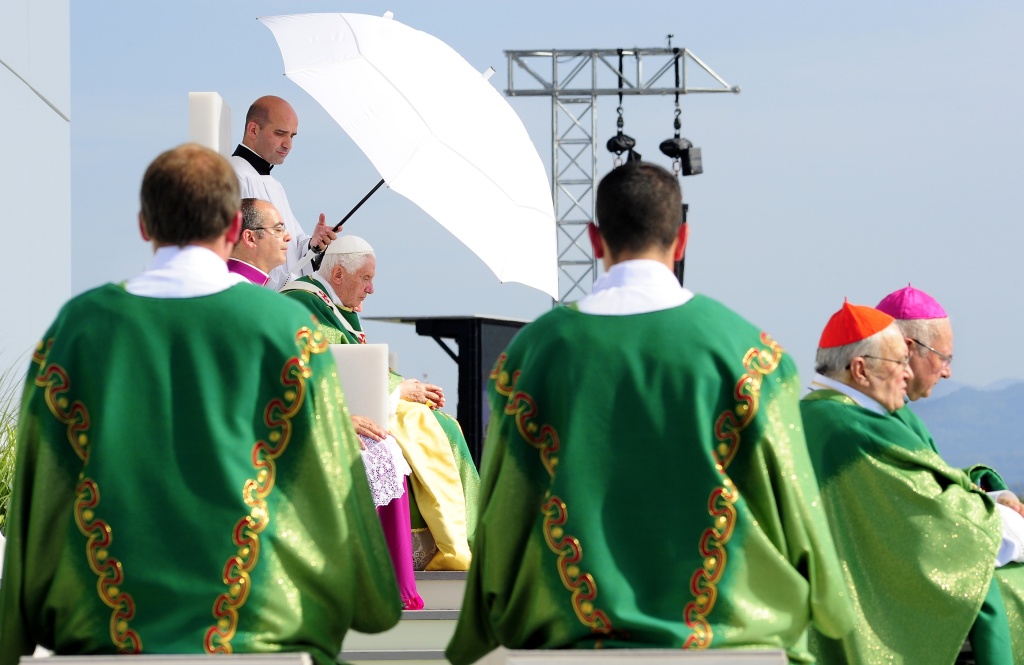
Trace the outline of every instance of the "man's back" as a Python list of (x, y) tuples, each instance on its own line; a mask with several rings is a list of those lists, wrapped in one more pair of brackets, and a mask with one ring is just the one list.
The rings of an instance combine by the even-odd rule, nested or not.
[(568, 308), (555, 309), (521, 331), (492, 372), (490, 428), (484, 455), (481, 513), (462, 619), (447, 653), (454, 663), (470, 662), (499, 643), (511, 648), (684, 647), (767, 646), (804, 654), (804, 631), (812, 617), (825, 631), (842, 633), (851, 621), (835, 559), (799, 425), (797, 399), (798, 381), (793, 364), (772, 339), (715, 301), (698, 296), (679, 307), (626, 316), (590, 315)]
[(346, 629), (381, 630), (396, 622), (400, 607), (387, 553), (358, 458), (358, 451), (325, 343), (308, 313), (277, 295), (246, 283), (203, 297), (159, 299), (130, 295), (122, 286), (106, 285), (68, 302), (33, 356), (21, 415), (18, 465), (3, 591), (0, 595), (0, 663), (15, 662), (22, 636), (62, 653), (160, 652), (181, 653), (306, 650), (322, 662), (332, 662)]

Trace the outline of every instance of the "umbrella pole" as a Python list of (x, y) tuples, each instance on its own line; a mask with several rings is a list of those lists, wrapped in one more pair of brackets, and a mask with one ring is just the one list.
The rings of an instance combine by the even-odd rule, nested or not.
[[(340, 230), (344, 223), (372, 196), (379, 188), (385, 184), (383, 177), (343, 218), (338, 224), (334, 226), (332, 230), (336, 233)], [(311, 262), (314, 270), (318, 270), (322, 262), (323, 252), (314, 249)]]
[(383, 177), (345, 216), (337, 225), (333, 227), (333, 231), (337, 232), (350, 217), (385, 183)]

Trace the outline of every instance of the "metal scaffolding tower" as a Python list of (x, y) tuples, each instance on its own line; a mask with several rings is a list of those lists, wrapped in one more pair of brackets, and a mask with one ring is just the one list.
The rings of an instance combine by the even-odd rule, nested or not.
[[(593, 220), (597, 177), (596, 101), (599, 95), (674, 95), (698, 93), (740, 93), (739, 86), (731, 86), (686, 48), (664, 48), (564, 50), (527, 50), (505, 51), (508, 65), (508, 96), (544, 96), (552, 98), (552, 188), (558, 240), (559, 292), (561, 302), (571, 302), (586, 295), (597, 276), (597, 266), (586, 232), (587, 223)], [(711, 87), (688, 87), (687, 66), (696, 66), (719, 84)], [(515, 74), (520, 69), (527, 74), (526, 80), (518, 83)], [(632, 58), (629, 67), (619, 65), (627, 60), (621, 56)], [(660, 82), (667, 77), (671, 79), (667, 87)], [(680, 74), (678, 83), (674, 80), (677, 70)]]

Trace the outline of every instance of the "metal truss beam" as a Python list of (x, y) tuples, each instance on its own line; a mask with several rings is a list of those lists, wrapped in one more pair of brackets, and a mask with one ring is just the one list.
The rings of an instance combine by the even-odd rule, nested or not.
[[(505, 51), (508, 65), (508, 96), (552, 97), (552, 189), (557, 228), (560, 302), (573, 302), (589, 293), (598, 271), (586, 231), (587, 224), (594, 218), (598, 155), (596, 97), (607, 95), (666, 95), (702, 93), (740, 93), (740, 87), (730, 85), (686, 48), (634, 48), (630, 49), (535, 50)], [(703, 73), (704, 87), (689, 85), (693, 67)], [(677, 65), (680, 72), (679, 85), (674, 80)], [(526, 74), (517, 80), (517, 71)]]

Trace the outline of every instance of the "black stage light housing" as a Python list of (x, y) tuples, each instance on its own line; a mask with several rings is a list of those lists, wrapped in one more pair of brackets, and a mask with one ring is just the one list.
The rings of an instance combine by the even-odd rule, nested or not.
[(703, 173), (701, 153), (701, 149), (694, 146), (688, 139), (677, 136), (663, 141), (659, 147), (662, 153), (674, 160), (679, 159), (681, 172), (684, 177)]
[(619, 132), (607, 141), (606, 146), (609, 152), (613, 152), (619, 157), (623, 152), (627, 152), (626, 162), (641, 161), (641, 155), (633, 149), (636, 143), (632, 137)]

